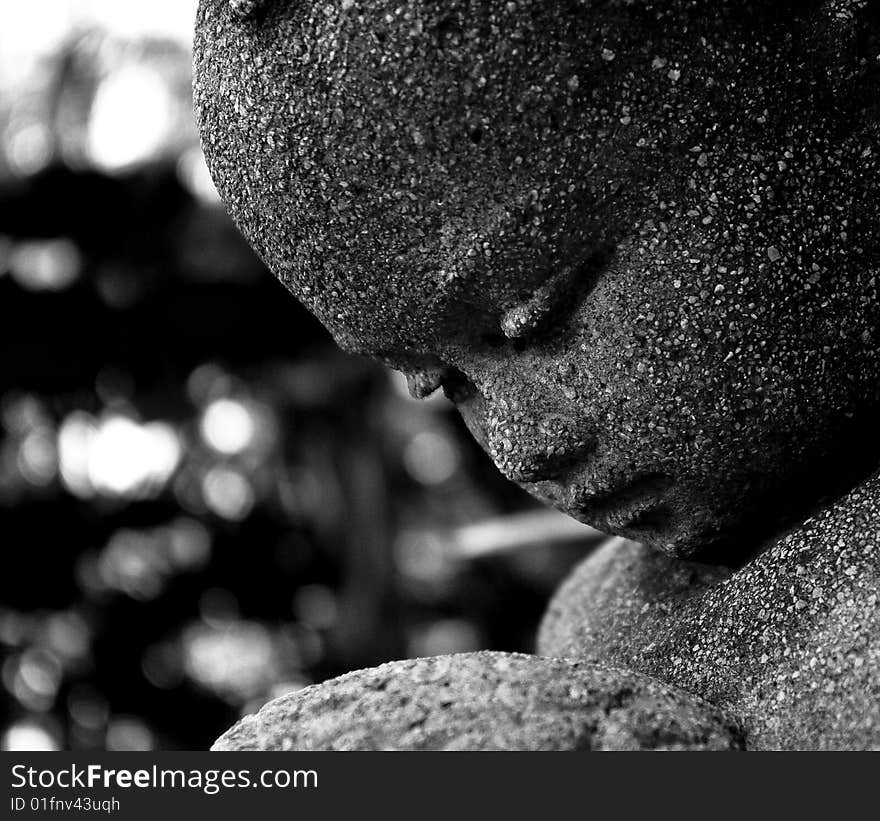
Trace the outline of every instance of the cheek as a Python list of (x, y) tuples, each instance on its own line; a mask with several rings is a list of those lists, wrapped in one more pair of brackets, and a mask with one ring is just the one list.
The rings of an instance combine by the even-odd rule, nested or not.
[(776, 473), (816, 448), (834, 443), (834, 428), (872, 393), (876, 374), (865, 346), (854, 345), (865, 335), (858, 323), (857, 288), (849, 305), (831, 305), (828, 299), (795, 293), (788, 278), (758, 280), (760, 274), (745, 268), (739, 278), (729, 275), (721, 282), (715, 271), (668, 265), (649, 270), (624, 256), (577, 316), (578, 339), (568, 347), (580, 349), (579, 367), (592, 384), (591, 403), (608, 450), (639, 463), (661, 462), (679, 476), (689, 475), (715, 485), (746, 481), (751, 474)]
[(616, 458), (638, 471), (662, 467), (677, 474), (718, 469), (709, 452), (734, 441), (743, 426), (742, 410), (758, 403), (758, 387), (748, 375), (731, 381), (731, 370), (725, 362), (728, 330), (711, 309), (698, 310), (672, 286), (654, 277), (635, 284), (628, 275), (623, 282), (613, 280), (595, 294), (595, 299), (582, 314), (582, 329), (576, 344), (576, 365), (586, 400), (597, 423), (608, 463)]
[(446, 353), (477, 387), (477, 393), (458, 405), (468, 428), (506, 476), (523, 484), (549, 478), (563, 485), (582, 484), (600, 489), (653, 473), (671, 477), (691, 499), (742, 499), (752, 486), (777, 478), (823, 443), (833, 443), (833, 425), (859, 397), (851, 376), (827, 365), (820, 352), (838, 331), (836, 324), (802, 326), (789, 308), (792, 298), (768, 293), (760, 304), (756, 294), (717, 289), (710, 278), (692, 275), (685, 281), (686, 270), (658, 271), (617, 264), (553, 339), (515, 351), (510, 347), (477, 354), (460, 350)]

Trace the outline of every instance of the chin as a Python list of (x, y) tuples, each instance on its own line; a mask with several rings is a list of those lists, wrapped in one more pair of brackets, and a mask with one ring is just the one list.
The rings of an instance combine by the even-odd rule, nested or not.
[[(647, 513), (625, 522), (619, 518), (595, 517), (584, 511), (570, 512), (574, 517), (608, 534), (638, 542), (671, 556), (685, 560), (706, 561), (707, 555), (715, 553), (722, 541), (718, 534), (711, 535), (702, 523), (678, 515), (666, 506), (659, 506)], [(712, 562), (717, 564), (719, 559), (713, 555)]]
[(726, 510), (706, 504), (705, 500), (687, 492), (687, 488), (653, 474), (628, 485), (632, 492), (609, 494), (585, 500), (564, 483), (542, 482), (523, 485), (526, 490), (545, 503), (602, 532), (641, 543), (675, 558), (709, 564), (739, 566), (755, 554), (769, 531), (773, 531), (773, 523), (759, 517), (738, 515), (742, 510), (735, 505)]

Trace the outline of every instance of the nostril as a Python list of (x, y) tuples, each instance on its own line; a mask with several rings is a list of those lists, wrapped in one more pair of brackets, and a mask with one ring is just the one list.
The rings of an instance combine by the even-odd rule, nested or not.
[(445, 395), (452, 403), (459, 404), (465, 402), (477, 395), (478, 391), (475, 384), (461, 371), (456, 368), (447, 368), (444, 372), (442, 378), (442, 387)]
[(480, 342), (484, 345), (490, 348), (499, 348), (503, 347), (509, 343), (509, 339), (502, 333), (485, 333), (480, 338)]

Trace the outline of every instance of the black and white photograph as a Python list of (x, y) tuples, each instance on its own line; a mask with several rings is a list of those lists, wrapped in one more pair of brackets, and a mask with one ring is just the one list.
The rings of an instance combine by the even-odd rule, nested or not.
[[(199, 766), (240, 771), (263, 750), (274, 768), (314, 760), (315, 784), (334, 759), (288, 757), (321, 751), (880, 751), (880, 0), (0, 0), (0, 673), (0, 744), (7, 754), (56, 753), (36, 759), (49, 768), (134, 751), (161, 765), (171, 753), (200, 752)], [(24, 776), (13, 768), (12, 816), (72, 809), (63, 779)], [(87, 783), (126, 808), (131, 792), (112, 769)]]

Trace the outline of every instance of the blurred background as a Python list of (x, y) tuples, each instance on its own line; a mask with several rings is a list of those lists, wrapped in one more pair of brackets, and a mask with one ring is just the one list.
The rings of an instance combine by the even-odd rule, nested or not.
[(554, 586), (595, 539), (593, 532), (539, 507), (497, 474), (443, 398), (412, 402), (400, 376), (338, 352), (317, 322), (265, 271), (226, 217), (204, 165), (190, 111), (190, 40), (196, 0), (0, 0), (0, 536), (5, 555), (0, 584), (1, 741), (4, 749), (204, 749), (236, 719), (274, 697), (349, 670), (397, 658), (478, 649), (530, 650), (538, 619)]

